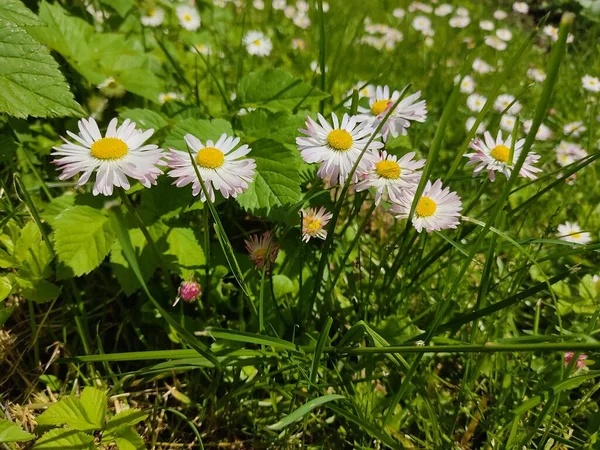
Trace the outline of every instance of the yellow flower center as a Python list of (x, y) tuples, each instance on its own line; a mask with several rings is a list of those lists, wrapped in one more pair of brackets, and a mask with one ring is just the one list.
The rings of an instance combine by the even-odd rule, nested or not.
[(387, 109), (388, 106), (390, 101), (389, 99), (384, 99), (386, 100), (381, 100), (377, 101), (372, 105), (371, 110), (372, 114), (377, 116)]
[(309, 217), (304, 217), (303, 219), (303, 223), (306, 233), (313, 235), (315, 234), (322, 229), (321, 221), (317, 218)]
[(156, 12), (156, 10), (152, 9), (148, 11), (148, 16), (152, 17), (155, 16)]
[(429, 217), (436, 213), (437, 207), (436, 202), (431, 199), (427, 197), (422, 197), (418, 202), (416, 209), (416, 214), (421, 217)]
[(581, 234), (579, 233), (573, 233), (572, 236), (574, 239), (579, 239), (581, 238)]
[(255, 46), (259, 46), (261, 44), (261, 40), (259, 39), (257, 39), (253, 41), (253, 43)]
[(376, 173), (381, 177), (387, 179), (398, 179), (401, 173), (401, 169), (398, 163), (388, 160), (384, 160), (377, 163), (375, 167)]
[(106, 137), (94, 142), (91, 147), (91, 155), (97, 159), (106, 160), (115, 160), (122, 159), (128, 152), (128, 147), (125, 142), (118, 138)]
[(352, 136), (347, 131), (340, 129), (335, 129), (330, 132), (327, 137), (327, 142), (330, 147), (338, 151), (346, 151), (352, 147), (353, 141)]
[(196, 158), (196, 163), (200, 166), (204, 168), (214, 169), (218, 168), (222, 166), (225, 160), (223, 152), (216, 148), (212, 147), (207, 147), (198, 151)]
[(190, 22), (192, 19), (191, 15), (190, 14), (186, 14), (184, 15), (184, 19), (186, 22)]
[(254, 250), (253, 255), (255, 258), (259, 258), (263, 259), (265, 258), (267, 249), (265, 247), (261, 247)]
[(498, 161), (506, 163), (509, 160), (510, 150), (507, 146), (503, 145), (497, 145), (491, 150), (490, 155), (495, 159)]

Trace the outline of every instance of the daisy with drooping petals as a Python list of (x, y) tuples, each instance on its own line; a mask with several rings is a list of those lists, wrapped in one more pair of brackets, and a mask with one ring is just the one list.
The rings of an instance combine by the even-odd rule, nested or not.
[(328, 213), (324, 207), (322, 207), (317, 210), (316, 208), (311, 208), (307, 211), (303, 209), (300, 212), (302, 220), (302, 241), (307, 242), (312, 238), (318, 238), (324, 240), (327, 236), (327, 232), (324, 228), (334, 215), (329, 212)]
[[(425, 122), (427, 115), (426, 100), (417, 101), (421, 95), (421, 91), (417, 91), (416, 93), (402, 99), (384, 125), (382, 129), (382, 134), (385, 141), (390, 133), (394, 138), (401, 134), (406, 135), (412, 121)], [(379, 121), (384, 119), (389, 110), (400, 97), (400, 92), (396, 91), (390, 92), (389, 86), (377, 86), (375, 89), (375, 95), (369, 99), (369, 109), (359, 106), (358, 111), (360, 113), (357, 117), (357, 121), (365, 121), (369, 123), (374, 127), (378, 126)]]
[(165, 13), (164, 9), (158, 7), (154, 7), (147, 10), (145, 15), (141, 17), (141, 21), (144, 26), (153, 27), (157, 27), (161, 25), (164, 21)]
[[(318, 123), (308, 116), (305, 123), (306, 129), (298, 130), (307, 136), (295, 138), (302, 157), (308, 163), (321, 163), (317, 175), (332, 185), (338, 183), (342, 186), (346, 181), (354, 165), (375, 131), (368, 122), (357, 123), (356, 116), (350, 117), (347, 113), (343, 116), (341, 124), (336, 114), (332, 112), (332, 127), (322, 115), (318, 114)], [(358, 181), (359, 175), (369, 169), (377, 157), (374, 152), (383, 147), (383, 143), (374, 139), (369, 145), (360, 161), (352, 179), (353, 183)]]
[(585, 245), (591, 241), (591, 237), (589, 232), (583, 232), (576, 221), (572, 223), (568, 221), (558, 226), (558, 232), (557, 234), (560, 239), (570, 243), (583, 244)]
[[(500, 130), (495, 140), (489, 132), (484, 132), (484, 140), (478, 139), (473, 140), (470, 144), (470, 148), (476, 152), (463, 155), (469, 159), (468, 165), (477, 165), (474, 169), (473, 176), (477, 175), (484, 170), (488, 171), (490, 180), (495, 182), (495, 172), (499, 171), (509, 178), (512, 170), (522, 151), (526, 139), (521, 139), (515, 143), (512, 158), (510, 160), (510, 150), (512, 143), (512, 136), (509, 135), (505, 142), (502, 138), (502, 133)], [(519, 172), (519, 176), (533, 179), (537, 178), (536, 174), (542, 170), (533, 166), (541, 157), (533, 152), (529, 152), (522, 167)]]
[(355, 187), (355, 191), (362, 191), (372, 187), (376, 189), (375, 205), (379, 204), (383, 196), (387, 193), (388, 198), (393, 201), (398, 201), (399, 198), (408, 191), (416, 189), (421, 177), (421, 170), (425, 164), (425, 160), (414, 160), (415, 152), (408, 153), (398, 160), (397, 156), (389, 154), (385, 151), (382, 151), (373, 167), (364, 174), (364, 178)]
[(251, 236), (249, 240), (245, 240), (245, 247), (249, 254), (249, 258), (253, 261), (257, 269), (262, 269), (266, 264), (268, 268), (274, 264), (280, 249), (279, 245), (274, 240), (271, 232), (267, 231), (261, 235), (256, 234)]
[(581, 79), (583, 88), (588, 91), (596, 93), (600, 92), (600, 81), (597, 77), (593, 77), (589, 75), (586, 75)]
[(267, 56), (271, 53), (272, 47), (272, 42), (266, 35), (259, 31), (250, 31), (243, 37), (243, 42), (247, 50), (250, 55), (263, 56)]
[(185, 5), (181, 5), (176, 8), (176, 14), (179, 20), (181, 26), (185, 29), (189, 31), (194, 31), (198, 29), (201, 24), (201, 20), (200, 16), (198, 12), (195, 7)]
[(63, 180), (73, 177), (77, 173), (83, 172), (76, 186), (81, 186), (87, 182), (94, 171), (97, 173), (92, 195), (102, 194), (108, 196), (113, 194), (113, 187), (130, 188), (128, 177), (138, 180), (147, 188), (156, 183), (156, 179), (163, 172), (156, 165), (164, 165), (162, 149), (153, 144), (143, 145), (153, 134), (153, 129), (143, 131), (136, 128), (136, 124), (127, 119), (117, 128), (118, 121), (115, 117), (110, 122), (103, 138), (95, 120), (91, 118), (78, 121), (79, 135), (67, 130), (67, 134), (77, 142), (73, 143), (62, 137), (65, 144), (55, 148), (51, 155), (57, 157), (53, 162), (62, 172), (58, 179)]
[[(251, 151), (248, 145), (243, 145), (236, 149), (241, 139), (222, 134), (217, 141), (207, 140), (205, 145), (196, 137), (187, 133), (184, 138), (196, 163), (199, 174), (203, 181), (208, 192), (210, 200), (214, 202), (215, 198), (215, 190), (219, 190), (225, 199), (231, 197), (235, 198), (247, 188), (254, 178), (256, 165), (254, 159), (248, 158), (242, 158)], [(167, 166), (171, 169), (167, 175), (177, 179), (173, 184), (180, 187), (193, 183), (192, 192), (194, 196), (201, 194), (201, 201), (206, 202), (206, 196), (187, 151), (181, 151), (169, 148), (170, 152), (167, 156)]]
[[(460, 198), (455, 192), (451, 192), (448, 187), (443, 188), (441, 180), (436, 180), (433, 184), (428, 181), (422, 194), (417, 203), (412, 219), (412, 223), (416, 230), (421, 233), (424, 228), (427, 232), (438, 231), (450, 228), (456, 228), (459, 223), (460, 212), (462, 209), (462, 203)], [(397, 218), (402, 219), (408, 218), (413, 201), (415, 197), (415, 193), (411, 191), (410, 195), (406, 195), (399, 198), (397, 202), (394, 202), (390, 210)]]
[[(581, 353), (577, 359), (576, 364), (577, 369), (580, 370), (587, 368), (585, 360), (588, 359), (588, 355), (584, 353)], [(564, 362), (566, 368), (569, 365), (575, 354), (571, 351), (564, 353)]]

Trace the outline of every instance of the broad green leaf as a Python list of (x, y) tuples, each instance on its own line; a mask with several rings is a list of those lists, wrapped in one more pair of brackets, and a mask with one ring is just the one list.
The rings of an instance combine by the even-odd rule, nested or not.
[(224, 133), (233, 137), (233, 131), (231, 125), (228, 121), (221, 119), (208, 120), (188, 118), (178, 122), (166, 139), (164, 145), (165, 148), (171, 148), (182, 151), (186, 151), (186, 144), (184, 140), (184, 136), (189, 133), (195, 136), (204, 143), (209, 139), (215, 141)]
[(167, 120), (160, 114), (154, 111), (147, 109), (130, 109), (119, 113), (120, 117), (124, 119), (129, 119), (134, 122), (140, 127), (144, 129), (153, 129), (156, 131), (167, 126), (168, 124)]
[(164, 220), (177, 216), (185, 211), (200, 210), (203, 208), (203, 204), (198, 197), (194, 197), (191, 189), (178, 189), (175, 196), (172, 184), (174, 179), (166, 176), (161, 176), (158, 180), (158, 184), (150, 189), (144, 189), (141, 193), (141, 206), (138, 210), (146, 225), (151, 224), (161, 217)]
[(124, 427), (131, 427), (144, 420), (148, 417), (147, 413), (138, 409), (130, 408), (131, 409), (124, 410), (115, 415), (107, 422), (104, 433), (103, 440), (108, 437), (118, 434), (118, 430)]
[(315, 398), (309, 401), (297, 409), (274, 424), (267, 426), (268, 429), (278, 431), (301, 419), (317, 407), (329, 402), (346, 398), (344, 396), (336, 394), (327, 395)]
[(95, 450), (94, 437), (77, 430), (59, 428), (48, 431), (35, 443), (31, 450)]
[(299, 163), (298, 156), (291, 150), (279, 143), (268, 139), (260, 139), (252, 144), (252, 150), (248, 156), (256, 160), (256, 175), (254, 181), (245, 192), (237, 197), (238, 203), (252, 214), (260, 216), (269, 216), (274, 209), (278, 209), (281, 214), (288, 208), (282, 208), (295, 203), (301, 199), (300, 176), (298, 170)]
[(44, 208), (41, 212), (40, 215), (42, 219), (53, 227), (55, 223), (55, 218), (58, 216), (70, 207), (74, 206), (76, 198), (75, 195), (67, 194), (55, 198), (48, 204)]
[(44, 242), (38, 226), (34, 221), (30, 221), (23, 228), (15, 246), (14, 256), (21, 262), (21, 267), (20, 276), (35, 281), (46, 277), (50, 274), (50, 270), (49, 266), (52, 260), (53, 256), (48, 247)]
[(1, 328), (4, 324), (10, 317), (16, 308), (15, 306), (10, 306), (12, 307), (0, 308), (0, 326)]
[[(169, 269), (179, 274), (184, 278), (188, 278), (189, 275), (202, 268), (205, 263), (205, 259), (204, 252), (200, 244), (198, 239), (191, 228), (171, 228), (168, 233), (167, 238), (168, 249), (165, 253)], [(168, 258), (170, 256), (175, 258)]]
[(271, 112), (266, 110), (260, 109), (239, 117), (243, 132), (248, 142), (251, 142), (261, 138), (268, 138), (283, 143), (295, 145), (295, 140), (298, 133), (298, 129), (303, 127), (305, 120), (304, 116), (299, 114), (291, 115), (287, 112)]
[(9, 294), (11, 293), (12, 289), (12, 284), (10, 280), (7, 276), (1, 276), (0, 279), (0, 301), (6, 299)]
[(273, 285), (273, 289), (276, 299), (280, 299), (285, 295), (292, 293), (295, 289), (292, 280), (285, 275), (281, 274), (276, 274), (272, 276)]
[(101, 0), (101, 3), (110, 7), (114, 9), (121, 17), (125, 17), (129, 11), (130, 11), (134, 4), (133, 0)]
[(14, 423), (4, 419), (0, 419), (0, 443), (19, 442), (23, 442), (31, 440), (35, 438), (34, 435), (24, 431), (20, 426)]
[(250, 73), (241, 79), (238, 88), (238, 97), (241, 103), (247, 106), (256, 107), (263, 107), (273, 111), (288, 111), (300, 105), (307, 106), (328, 97), (329, 95), (296, 78), (284, 70), (278, 69), (267, 69)]
[(3, 0), (0, 4), (0, 19), (2, 19), (13, 23), (19, 26), (43, 26), (44, 24), (34, 13), (25, 6), (21, 0)]
[[(43, 413), (37, 419), (38, 425), (46, 426), (67, 425), (75, 430), (84, 431), (90, 431), (102, 429), (104, 420), (100, 416), (106, 408), (106, 400), (101, 410), (99, 404), (100, 396), (90, 391), (85, 398), (82, 393), (82, 398), (78, 398), (72, 395), (63, 398), (58, 402), (53, 404)], [(93, 388), (86, 388), (83, 393), (88, 390)]]
[(118, 430), (115, 438), (115, 442), (119, 450), (145, 450), (146, 448), (144, 441), (141, 437), (134, 429), (125, 427)]
[(59, 261), (72, 270), (76, 277), (88, 273), (99, 265), (108, 253), (114, 240), (114, 235), (107, 217), (100, 211), (87, 206), (74, 206), (67, 209), (55, 219), (54, 227), (55, 231), (54, 236), (55, 248)]
[[(21, 276), (16, 276), (16, 280), (22, 291), (23, 297), (29, 300), (31, 300), (37, 303), (43, 303), (51, 301), (57, 298), (61, 292), (61, 288), (53, 283), (44, 279), (24, 278)], [(23, 275), (24, 271), (20, 271), (18, 275)]]
[(105, 391), (91, 387), (86, 387), (79, 398), (88, 418), (89, 418), (92, 423), (102, 426), (105, 422), (105, 418), (107, 413), (107, 396)]
[(76, 103), (62, 74), (58, 69), (58, 65), (49, 53), (47, 49), (34, 40), (25, 30), (10, 22), (0, 18), (0, 111), (19, 118), (25, 118), (29, 116), (40, 117), (80, 116), (84, 114), (80, 106)]

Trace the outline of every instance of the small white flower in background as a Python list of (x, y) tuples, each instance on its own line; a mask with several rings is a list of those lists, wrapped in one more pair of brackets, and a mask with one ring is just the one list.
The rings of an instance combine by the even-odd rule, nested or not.
[[(246, 190), (254, 178), (256, 165), (254, 159), (245, 157), (251, 150), (248, 145), (243, 145), (236, 149), (241, 139), (222, 134), (217, 141), (207, 140), (205, 145), (196, 137), (190, 134), (185, 134), (184, 139), (192, 154), (211, 201), (215, 201), (215, 190), (219, 190), (224, 198), (235, 197)], [(194, 196), (200, 194), (202, 203), (206, 201), (206, 196), (187, 151), (181, 151), (170, 148), (167, 156), (168, 176), (176, 179), (173, 184), (179, 187), (187, 186), (192, 182), (192, 192)]]
[[(472, 77), (466, 74), (460, 82), (460, 91), (463, 93), (469, 94), (473, 93), (475, 85), (475, 83)], [(455, 78), (455, 82), (457, 82), (460, 75), (459, 75)]]
[(242, 116), (248, 114), (248, 113), (256, 110), (256, 108), (249, 107), (247, 108), (240, 108), (240, 109), (237, 114), (238, 116)]
[(486, 62), (479, 58), (475, 58), (472, 65), (473, 70), (478, 73), (483, 74), (489, 73), (494, 71), (496, 69), (490, 65)]
[(412, 23), (412, 27), (416, 30), (421, 31), (432, 28), (431, 27), (431, 21), (428, 17), (422, 16), (417, 16), (413, 19)]
[(227, 4), (227, 0), (213, 0), (213, 5), (217, 7), (224, 8), (225, 8)]
[(489, 36), (485, 37), (484, 42), (487, 45), (499, 51), (503, 51), (506, 50), (507, 46), (506, 42), (494, 35), (495, 36)]
[(543, 70), (535, 68), (531, 68), (527, 70), (527, 76), (531, 79), (537, 82), (543, 82), (546, 78), (546, 74)]
[(487, 98), (483, 96), (476, 93), (475, 93), (468, 96), (466, 102), (468, 109), (474, 112), (481, 112), (487, 100)]
[(294, 38), (293, 40), (292, 38), (291, 45), (292, 49), (304, 51), (306, 48), (306, 42), (302, 39), (298, 38)]
[(574, 137), (579, 137), (581, 133), (583, 133), (588, 130), (587, 129), (583, 124), (583, 122), (579, 121), (575, 121), (577, 122), (572, 122), (567, 124), (563, 127), (563, 131), (565, 135), (568, 135)]
[[(495, 182), (495, 171), (503, 173), (508, 180), (516, 162), (519, 158), (522, 151), (526, 139), (522, 139), (515, 142), (512, 158), (511, 160), (510, 150), (512, 145), (512, 137), (510, 134), (505, 141), (502, 138), (502, 133), (500, 130), (495, 140), (490, 133), (486, 131), (483, 140), (478, 138), (473, 140), (470, 144), (470, 148), (476, 152), (463, 155), (469, 159), (466, 165), (475, 165), (473, 176), (478, 176), (483, 170), (487, 171), (490, 180)], [(526, 157), (525, 161), (519, 172), (519, 176), (524, 178), (537, 179), (536, 173), (541, 172), (541, 169), (533, 166), (541, 157), (533, 152), (529, 152)]]
[(352, 96), (355, 89), (358, 91), (358, 99), (365, 98), (369, 98), (375, 95), (375, 90), (376, 92), (375, 86), (371, 84), (367, 84), (363, 81), (359, 81), (355, 86), (346, 93), (344, 97), (350, 97), (344, 104), (345, 107), (350, 108), (352, 103)]
[(577, 222), (572, 223), (568, 221), (558, 226), (558, 232), (557, 234), (558, 238), (567, 242), (579, 244), (586, 244), (591, 241), (591, 237), (589, 232), (583, 232)]
[(581, 79), (583, 88), (588, 91), (596, 93), (600, 92), (600, 81), (597, 77), (593, 77), (589, 75), (586, 75)]
[[(307, 116), (305, 125), (306, 129), (298, 130), (306, 136), (296, 137), (296, 143), (305, 162), (310, 163), (320, 163), (317, 175), (324, 180), (329, 180), (330, 185), (338, 184), (343, 185), (346, 181), (355, 163), (375, 131), (368, 122), (357, 123), (357, 116), (350, 117), (347, 113), (343, 115), (341, 124), (336, 114), (331, 114), (333, 126), (320, 114), (317, 115), (318, 122)], [(383, 143), (375, 139), (369, 145), (360, 161), (356, 171), (353, 176), (352, 181), (357, 183), (360, 174), (368, 170), (377, 158), (375, 151), (383, 148)]]
[(176, 14), (179, 20), (181, 26), (185, 29), (189, 31), (194, 31), (200, 28), (201, 23), (201, 19), (199, 14), (196, 8), (189, 6), (185, 5), (181, 5), (176, 8)]
[(574, 42), (574, 35), (570, 33), (567, 36), (567, 40), (565, 41), (569, 44)]
[(584, 158), (588, 155), (587, 152), (578, 145), (577, 144), (565, 141), (561, 141), (555, 150), (556, 155), (558, 164), (564, 167), (574, 162)]
[[(424, 122), (427, 117), (426, 100), (419, 100), (422, 91), (417, 91), (416, 93), (402, 99), (382, 128), (382, 134), (385, 141), (388, 137), (388, 133), (395, 137), (401, 134), (406, 135), (412, 121)], [(375, 129), (380, 120), (384, 119), (388, 111), (400, 97), (400, 92), (396, 90), (390, 93), (389, 86), (377, 86), (375, 90), (375, 95), (369, 99), (369, 109), (359, 106), (357, 120), (362, 122), (367, 120)]]
[(164, 9), (157, 7), (153, 7), (146, 11), (146, 14), (141, 17), (141, 21), (144, 26), (153, 27), (157, 27), (161, 25), (164, 21), (165, 13)]
[[(552, 139), (553, 133), (551, 129), (544, 124), (540, 124), (540, 126), (536, 134), (536, 140), (544, 141)], [(523, 127), (526, 133), (530, 132), (532, 124), (532, 120), (527, 120), (523, 122)]]
[(259, 31), (250, 31), (243, 37), (243, 42), (246, 47), (249, 54), (264, 57), (262, 56), (267, 56), (271, 53), (272, 47), (272, 42), (266, 35)]
[[(310, 67), (312, 71), (318, 74), (321, 74), (321, 70), (320, 65), (317, 61), (313, 61), (310, 63)], [(327, 73), (329, 70), (327, 64), (325, 67), (325, 72)]]
[(190, 50), (195, 53), (198, 53), (203, 55), (208, 56), (212, 54), (212, 50), (210, 46), (206, 44), (202, 43), (198, 43), (191, 47)]
[(424, 44), (428, 47), (432, 47), (434, 45), (434, 41), (432, 37), (427, 36), (424, 41)]
[[(440, 180), (436, 180), (433, 184), (428, 181), (422, 194), (417, 203), (412, 219), (412, 223), (416, 230), (421, 233), (424, 228), (427, 232), (438, 231), (450, 228), (455, 228), (459, 225), (460, 212), (462, 209), (462, 203), (460, 198), (455, 192), (451, 192), (448, 187), (444, 188)], [(415, 192), (411, 192), (407, 195), (403, 195), (397, 202), (393, 202), (390, 212), (400, 219), (407, 219), (415, 196)]]
[(552, 38), (553, 42), (558, 40), (558, 36), (559, 30), (558, 28), (551, 25), (548, 25), (543, 28), (543, 33), (548, 36)]
[(529, 7), (527, 3), (523, 2), (514, 2), (513, 5), (513, 11), (523, 14), (528, 14), (529, 10)]
[(414, 2), (409, 5), (408, 10), (410, 12), (420, 11), (430, 14), (433, 10), (433, 8), (429, 5), (419, 2)]
[(168, 92), (166, 93), (160, 93), (158, 97), (159, 97), (159, 101), (161, 104), (165, 104), (167, 102), (175, 100), (183, 100), (183, 96), (177, 93), (173, 92)]
[[(476, 117), (468, 117), (465, 123), (465, 127), (467, 132), (470, 132), (474, 125), (476, 121)], [(478, 125), (476, 132), (477, 134), (481, 134), (485, 132), (486, 130), (486, 124), (483, 122)]]
[(272, 3), (272, 5), (273, 9), (278, 10), (284, 10), (286, 7), (286, 0), (273, 0)]
[(107, 77), (104, 81), (97, 85), (97, 87), (102, 93), (108, 97), (115, 98), (119, 98), (125, 95), (126, 89), (112, 77)]
[(264, 10), (265, 6), (263, 0), (253, 0), (253, 7), (258, 10)]
[(435, 8), (434, 13), (435, 15), (440, 17), (444, 17), (448, 15), (453, 12), (453, 8), (451, 5), (447, 4), (442, 4)]
[(501, 21), (507, 18), (508, 14), (504, 11), (500, 10), (496, 10), (493, 15), (495, 19)]
[(510, 107), (507, 112), (509, 114), (514, 115), (518, 114), (521, 110), (522, 106), (519, 101), (515, 101), (515, 96), (508, 94), (502, 94), (497, 97), (494, 103), (494, 110), (501, 113), (507, 108), (508, 108), (511, 103), (514, 103)]
[(75, 134), (69, 131), (66, 133), (77, 142), (73, 143), (62, 137), (65, 144), (55, 148), (51, 155), (56, 157), (53, 162), (62, 172), (58, 179), (63, 180), (73, 177), (77, 173), (83, 172), (76, 185), (81, 186), (88, 181), (93, 172), (97, 173), (92, 195), (102, 194), (108, 196), (113, 194), (113, 187), (130, 188), (128, 177), (138, 180), (147, 188), (156, 184), (156, 179), (163, 171), (156, 165), (164, 165), (162, 160), (163, 154), (162, 149), (153, 144), (143, 145), (152, 135), (154, 130), (143, 131), (136, 128), (136, 124), (127, 119), (117, 128), (118, 122), (117, 118), (112, 119), (103, 138), (95, 120), (91, 116), (88, 120), (82, 119), (78, 122), (79, 134)]
[(511, 40), (513, 36), (511, 31), (507, 29), (503, 28), (501, 29), (497, 29), (496, 32), (496, 36), (500, 39), (506, 42), (510, 41)]
[[(87, 12), (91, 14), (97, 24), (103, 24), (105, 20), (106, 19), (110, 18), (110, 14), (107, 12), (100, 9), (98, 10), (97, 11), (91, 3), (89, 4), (88, 4), (86, 8)], [(97, 27), (97, 28), (101, 30), (101, 28)]]
[(425, 164), (425, 160), (414, 160), (415, 152), (408, 153), (399, 159), (394, 155), (390, 155), (386, 151), (382, 151), (372, 167), (363, 175), (363, 179), (355, 186), (355, 191), (362, 191), (371, 188), (376, 188), (375, 204), (378, 205), (383, 197), (387, 196), (392, 201), (399, 201), (400, 197), (409, 191), (414, 191), (418, 185), (421, 177), (421, 170)]
[(516, 122), (516, 120), (515, 116), (508, 114), (504, 114), (506, 115), (503, 115), (500, 121), (500, 128), (505, 131), (511, 134), (513, 130)]
[(296, 3), (296, 8), (297, 10), (303, 12), (307, 12), (309, 9), (309, 3), (303, 0), (298, 0)]
[(327, 13), (329, 11), (330, 7), (329, 3), (325, 2), (322, 3), (323, 11), (325, 13)]
[(306, 28), (310, 27), (311, 23), (310, 18), (304, 13), (300, 13), (300, 12), (294, 16), (293, 19), (293, 23), (298, 27), (302, 29), (306, 29)]
[(288, 19), (292, 19), (296, 14), (296, 10), (293, 6), (289, 5), (291, 6), (286, 6), (284, 10), (284, 14)]
[(463, 7), (458, 7), (455, 12), (457, 16), (464, 17), (469, 17), (469, 10)]
[(467, 27), (470, 23), (471, 21), (469, 17), (456, 16), (449, 18), (449, 25), (454, 28), (463, 28)]
[(495, 27), (494, 23), (492, 21), (488, 20), (484, 20), (479, 22), (479, 25), (482, 30), (489, 31), (493, 30)]
[(311, 208), (307, 211), (303, 209), (300, 211), (302, 219), (302, 241), (307, 242), (312, 238), (317, 238), (325, 240), (327, 236), (327, 232), (324, 228), (334, 215), (327, 211), (324, 207), (320, 207), (318, 210), (315, 208)]
[(400, 8), (395, 8), (392, 13), (394, 17), (400, 19), (404, 18), (405, 14), (406, 14), (404, 9)]

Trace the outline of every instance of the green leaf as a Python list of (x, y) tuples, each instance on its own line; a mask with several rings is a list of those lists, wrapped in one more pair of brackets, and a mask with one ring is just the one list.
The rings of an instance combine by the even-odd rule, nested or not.
[(224, 133), (233, 137), (233, 131), (231, 125), (228, 121), (222, 119), (204, 120), (189, 118), (178, 123), (165, 140), (164, 147), (176, 149), (182, 151), (186, 151), (186, 144), (184, 140), (184, 136), (189, 133), (195, 136), (204, 143), (209, 139), (215, 141)]
[(288, 111), (296, 107), (301, 104), (304, 106), (312, 104), (328, 97), (329, 95), (294, 77), (286, 71), (279, 69), (266, 69), (259, 71), (250, 73), (241, 79), (238, 88), (238, 97), (242, 104), (252, 107), (262, 107), (274, 111)]
[(13, 160), (14, 156), (16, 155), (17, 149), (17, 145), (13, 138), (5, 135), (0, 135), (0, 162), (4, 163), (8, 163)]
[(50, 203), (45, 206), (40, 215), (42, 219), (53, 227), (55, 223), (55, 218), (65, 211), (67, 209), (74, 206), (76, 198), (75, 195), (69, 194), (65, 194), (61, 196), (54, 198)]
[(43, 413), (37, 419), (38, 425), (47, 426), (61, 425), (65, 424), (76, 430), (83, 431), (91, 431), (101, 429), (104, 423), (104, 417), (106, 410), (106, 396), (103, 392), (91, 387), (86, 387), (83, 392), (80, 399), (74, 396), (63, 397), (59, 402), (53, 404)]
[(0, 419), (0, 443), (19, 442), (23, 442), (31, 440), (35, 438), (34, 435), (24, 431), (20, 426), (7, 420)]
[(82, 116), (84, 112), (74, 99), (63, 76), (59, 70), (56, 62), (50, 55), (47, 49), (34, 40), (25, 30), (10, 22), (0, 19), (0, 111), (19, 118), (25, 118), (29, 116), (45, 117)]
[(35, 444), (31, 450), (93, 450), (95, 449), (93, 436), (88, 435), (79, 431), (70, 429), (57, 428), (49, 431), (42, 436)]
[(256, 176), (254, 181), (245, 192), (237, 197), (238, 203), (252, 214), (260, 216), (269, 216), (273, 209), (277, 209), (280, 216), (287, 208), (282, 207), (296, 203), (301, 199), (300, 176), (298, 171), (299, 163), (297, 154), (280, 143), (267, 139), (260, 139), (252, 144), (252, 150), (248, 156), (256, 160)]
[(108, 253), (114, 240), (114, 235), (108, 219), (101, 211), (87, 206), (74, 206), (67, 209), (55, 219), (54, 226), (55, 230), (54, 237), (55, 247), (59, 261), (72, 270), (74, 276), (80, 276), (88, 273), (95, 268), (98, 267)]
[(122, 119), (129, 119), (134, 122), (140, 127), (146, 129), (153, 129), (156, 131), (167, 126), (168, 124), (167, 120), (160, 114), (154, 111), (147, 109), (131, 109), (124, 111), (119, 114)]
[(268, 429), (278, 431), (301, 419), (317, 407), (326, 403), (336, 400), (344, 399), (344, 396), (336, 394), (330, 394), (310, 400), (300, 407), (274, 424), (267, 426)]
[(12, 290), (12, 284), (10, 280), (7, 276), (1, 276), (0, 279), (0, 301), (6, 299), (11, 292)]
[(125, 17), (130, 10), (133, 6), (133, 0), (101, 0), (101, 3), (110, 7), (114, 9), (121, 17)]
[(10, 306), (12, 307), (2, 308), (0, 310), (0, 326), (1, 328), (4, 324), (10, 317), (16, 308), (15, 306)]
[(121, 428), (115, 438), (115, 442), (119, 450), (145, 450), (146, 448), (144, 441), (141, 437), (134, 429), (130, 428)]
[(186, 278), (192, 273), (202, 268), (205, 263), (205, 257), (204, 252), (199, 242), (192, 229), (188, 228), (171, 228), (167, 236), (168, 250), (164, 253), (168, 256), (173, 256), (175, 261), (171, 258), (167, 258), (167, 264), (170, 270), (180, 274), (182, 278)]
[[(22, 290), (23, 297), (29, 300), (31, 300), (37, 303), (43, 303), (51, 301), (57, 298), (61, 292), (61, 288), (53, 283), (42, 279), (31, 279), (23, 278), (17, 275), (16, 280)], [(22, 274), (23, 270), (19, 273)]]
[(44, 24), (36, 15), (23, 4), (21, 0), (3, 0), (0, 6), (0, 19), (2, 19), (13, 23), (19, 26), (43, 26)]
[(138, 409), (130, 408), (131, 409), (124, 410), (112, 417), (108, 422), (105, 428), (103, 439), (105, 441), (105, 437), (114, 436), (115, 432), (119, 429), (125, 427), (131, 427), (144, 420), (148, 417), (147, 413)]
[(259, 109), (239, 117), (241, 125), (247, 141), (251, 142), (261, 138), (268, 138), (283, 143), (295, 145), (295, 140), (298, 133), (298, 129), (303, 127), (305, 120), (304, 115), (291, 115), (287, 112), (271, 112), (267, 110)]

